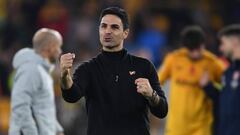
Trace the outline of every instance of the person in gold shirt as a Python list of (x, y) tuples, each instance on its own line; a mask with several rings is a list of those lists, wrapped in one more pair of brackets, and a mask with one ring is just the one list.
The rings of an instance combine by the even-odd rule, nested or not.
[(164, 135), (212, 135), (213, 115), (213, 104), (211, 98), (203, 90), (200, 85), (200, 79), (204, 74), (208, 73), (210, 77), (213, 82), (220, 82), (222, 73), (224, 69), (222, 64), (215, 55), (204, 49), (205, 43), (205, 35), (203, 31), (200, 27), (196, 26), (188, 26), (182, 31), (181, 36), (181, 43), (183, 47), (168, 54), (165, 58), (160, 68), (158, 73), (161, 84), (165, 84), (166, 80), (170, 80), (169, 107), (169, 113), (167, 117), (166, 127)]

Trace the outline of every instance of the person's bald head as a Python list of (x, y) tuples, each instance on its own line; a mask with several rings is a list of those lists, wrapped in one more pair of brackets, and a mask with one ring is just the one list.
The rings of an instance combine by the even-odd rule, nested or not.
[(34, 34), (33, 39), (33, 47), (35, 51), (44, 57), (49, 59), (51, 63), (52, 62), (55, 62), (59, 55), (60, 55), (61, 51), (62, 42), (62, 37), (58, 31), (52, 29), (46, 28), (41, 28)]
[(34, 34), (33, 41), (33, 47), (34, 49), (39, 51), (40, 50), (47, 46), (50, 46), (53, 42), (57, 42), (58, 44), (62, 45), (62, 37), (58, 31), (52, 29), (46, 28), (42, 28), (40, 29)]

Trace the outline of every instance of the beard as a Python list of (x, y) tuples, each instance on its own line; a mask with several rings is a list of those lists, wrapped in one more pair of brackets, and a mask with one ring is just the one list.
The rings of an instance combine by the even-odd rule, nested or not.
[(112, 49), (118, 47), (118, 45), (114, 45), (116, 46), (104, 46), (108, 49)]
[(103, 43), (102, 46), (108, 49), (113, 49), (119, 47), (119, 44), (113, 44), (107, 43)]
[(232, 59), (232, 53), (230, 52), (225, 51), (227, 52), (222, 52), (223, 56), (227, 58), (228, 59)]
[(52, 56), (49, 58), (49, 62), (52, 64), (56, 64), (58, 59), (54, 56)]

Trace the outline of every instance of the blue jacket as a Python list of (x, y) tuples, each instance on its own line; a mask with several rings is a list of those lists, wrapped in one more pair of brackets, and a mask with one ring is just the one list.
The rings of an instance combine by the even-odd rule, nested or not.
[(217, 131), (216, 135), (240, 135), (240, 60), (232, 63), (228, 69), (225, 72), (223, 76), (222, 83), (223, 86), (221, 90), (217, 90), (211, 83), (206, 87), (205, 88), (206, 93), (213, 98), (216, 104), (215, 109), (217, 110), (216, 114), (216, 118), (218, 122), (214, 124), (217, 124)]

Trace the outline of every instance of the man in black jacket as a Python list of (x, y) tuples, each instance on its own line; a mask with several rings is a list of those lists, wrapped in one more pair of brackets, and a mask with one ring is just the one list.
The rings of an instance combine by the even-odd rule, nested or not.
[(240, 24), (233, 24), (223, 28), (219, 33), (219, 38), (221, 42), (220, 50), (228, 59), (229, 57), (230, 62), (229, 66), (224, 73), (222, 79), (222, 85), (217, 84), (211, 81), (209, 75), (207, 74), (202, 77), (200, 84), (204, 89), (209, 96), (215, 101), (216, 114), (215, 118), (219, 121), (216, 124), (215, 135), (240, 135), (240, 129), (239, 131), (240, 123), (240, 68)]
[(89, 61), (78, 66), (72, 78), (70, 72), (75, 55), (71, 53), (63, 54), (60, 60), (62, 96), (68, 102), (77, 102), (83, 95), (86, 99), (86, 103), (88, 116), (88, 135), (149, 135), (149, 128), (148, 109), (156, 116), (163, 119), (167, 114), (168, 108), (166, 99), (162, 90), (161, 89), (156, 71), (152, 63), (145, 59), (134, 56), (127, 53), (123, 46), (124, 39), (127, 38), (129, 31), (129, 26), (127, 13), (123, 9), (116, 7), (110, 7), (103, 10), (100, 17), (100, 23), (99, 30), (100, 40), (102, 47), (102, 52), (97, 56)]

